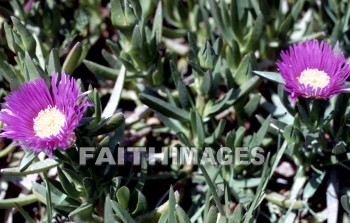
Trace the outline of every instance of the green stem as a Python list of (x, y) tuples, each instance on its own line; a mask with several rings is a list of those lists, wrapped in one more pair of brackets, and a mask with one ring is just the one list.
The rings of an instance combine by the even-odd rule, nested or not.
[(51, 197), (50, 184), (49, 184), (47, 172), (44, 172), (44, 178), (46, 186), (46, 199), (47, 213), (47, 217), (48, 223), (52, 223), (52, 208)]
[(17, 148), (17, 146), (15, 146), (11, 144), (11, 145), (8, 146), (4, 149), (0, 151), (0, 158), (7, 156), (7, 155)]
[(21, 197), (13, 198), (12, 198), (1, 200), (0, 201), (0, 209), (6, 209), (10, 208), (15, 207), (15, 203), (16, 203), (21, 206), (29, 205), (30, 204), (34, 203), (38, 201), (37, 197), (33, 194), (32, 194)]

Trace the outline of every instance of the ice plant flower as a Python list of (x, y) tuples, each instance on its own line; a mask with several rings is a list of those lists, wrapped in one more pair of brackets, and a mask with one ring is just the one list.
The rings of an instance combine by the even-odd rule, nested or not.
[(281, 60), (277, 61), (277, 66), (285, 82), (285, 88), (290, 94), (293, 101), (300, 96), (307, 98), (327, 99), (342, 92), (347, 85), (343, 84), (350, 74), (350, 66), (348, 61), (345, 61), (343, 52), (337, 53), (327, 42), (315, 40), (308, 40), (304, 43), (300, 43), (290, 46), (288, 50), (284, 52), (281, 52)]
[(83, 116), (83, 114), (90, 105), (87, 101), (86, 93), (80, 95), (80, 89), (75, 79), (63, 73), (60, 75), (56, 73), (52, 77), (50, 89), (42, 77), (28, 83), (24, 83), (17, 91), (12, 92), (9, 96), (5, 97), (5, 101), (3, 108), (0, 112), (0, 121), (4, 123), (3, 131), (0, 135), (0, 137), (5, 137), (17, 141), (20, 146), (36, 151), (48, 151), (51, 156), (53, 150), (59, 148), (64, 150), (70, 147), (75, 141), (75, 134), (74, 132)]

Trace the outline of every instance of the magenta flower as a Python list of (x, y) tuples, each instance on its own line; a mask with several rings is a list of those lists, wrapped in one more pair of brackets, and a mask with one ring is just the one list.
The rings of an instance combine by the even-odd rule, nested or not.
[(76, 138), (74, 132), (83, 116), (83, 114), (91, 104), (87, 103), (87, 99), (86, 94), (80, 94), (79, 86), (75, 80), (64, 73), (60, 74), (53, 74), (51, 82), (51, 89), (47, 87), (44, 79), (40, 78), (22, 85), (19, 90), (15, 91), (10, 95), (5, 98), (6, 103), (3, 104), (3, 108), (0, 112), (0, 121), (6, 124), (2, 129), (3, 131), (0, 136), (12, 139), (18, 141), (19, 145), (37, 152), (47, 150), (51, 156), (53, 150), (59, 148), (65, 150), (74, 144)]
[(298, 97), (326, 99), (342, 92), (344, 88), (350, 86), (343, 83), (348, 77), (350, 73), (350, 66), (348, 61), (345, 62), (343, 53), (337, 53), (331, 48), (329, 44), (323, 41), (319, 43), (318, 40), (312, 40), (290, 46), (288, 50), (284, 52), (281, 52), (281, 60), (277, 62), (277, 66), (285, 82), (285, 88), (290, 94), (293, 101)]

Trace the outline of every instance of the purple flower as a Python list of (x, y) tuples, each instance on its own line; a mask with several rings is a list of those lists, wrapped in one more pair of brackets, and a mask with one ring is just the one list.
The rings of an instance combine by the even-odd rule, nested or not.
[(350, 66), (349, 62), (345, 62), (343, 53), (337, 53), (331, 48), (329, 44), (323, 41), (319, 43), (318, 40), (307, 41), (304, 43), (300, 43), (290, 46), (288, 50), (284, 52), (281, 52), (281, 60), (277, 62), (277, 66), (285, 82), (285, 88), (290, 94), (293, 101), (300, 96), (307, 98), (315, 98), (326, 99), (342, 92), (344, 88), (350, 86), (344, 84), (350, 73)]
[(28, 83), (24, 83), (19, 90), (15, 91), (10, 95), (5, 98), (6, 103), (3, 104), (3, 108), (0, 112), (0, 121), (6, 124), (2, 129), (3, 131), (0, 136), (12, 139), (18, 141), (18, 144), (24, 147), (38, 152), (48, 150), (51, 156), (52, 151), (58, 148), (62, 149), (66, 149), (73, 145), (76, 138), (74, 132), (87, 108), (92, 104), (87, 103), (87, 99), (86, 94), (80, 94), (80, 90), (76, 81), (71, 77), (63, 73), (60, 75), (56, 73), (52, 77), (50, 89), (42, 77)]

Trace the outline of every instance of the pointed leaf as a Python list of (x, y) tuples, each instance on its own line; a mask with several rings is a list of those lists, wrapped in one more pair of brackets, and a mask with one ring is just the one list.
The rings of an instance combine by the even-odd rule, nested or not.
[(140, 100), (145, 104), (156, 111), (157, 111), (172, 118), (179, 120), (189, 120), (189, 113), (164, 101), (152, 96), (141, 93), (139, 96)]
[(274, 72), (258, 71), (252, 71), (255, 73), (260, 76), (269, 80), (275, 82), (282, 84), (285, 84), (285, 82), (281, 75), (278, 73)]
[(134, 220), (127, 211), (122, 208), (118, 203), (112, 200), (111, 199), (111, 203), (112, 207), (116, 214), (119, 219), (124, 223), (137, 223)]
[(42, 172), (50, 169), (60, 164), (52, 159), (47, 159), (42, 161), (41, 161), (31, 164), (26, 170), (21, 172), (20, 169), (20, 167), (16, 167), (8, 168), (1, 169), (1, 173), (8, 175), (21, 176), (29, 175), (30, 174)]
[(54, 48), (55, 49), (52, 49), (50, 53), (49, 58), (48, 64), (47, 71), (50, 76), (55, 73), (60, 73), (61, 71), (61, 66), (59, 58), (58, 50)]
[(127, 209), (129, 205), (130, 193), (129, 189), (126, 187), (124, 186), (120, 188), (117, 191), (116, 196), (118, 200), (118, 202), (122, 208)]
[(62, 71), (69, 73), (67, 74), (72, 74), (75, 69), (79, 66), (79, 62), (81, 58), (83, 50), (82, 45), (79, 43), (81, 42), (77, 42), (70, 51), (67, 56), (64, 62), (62, 67)]

